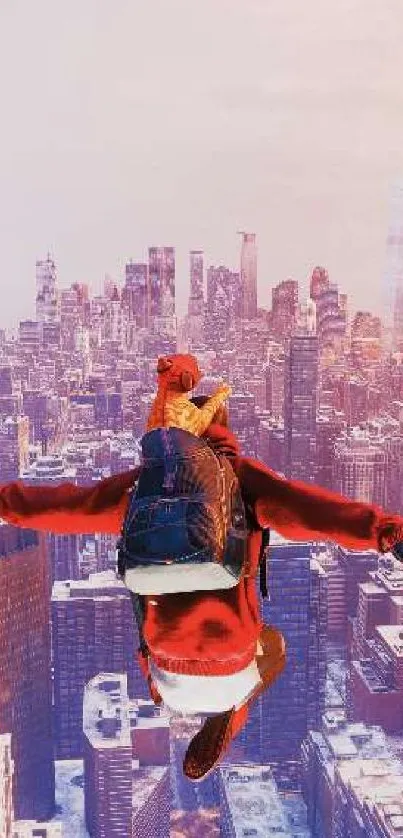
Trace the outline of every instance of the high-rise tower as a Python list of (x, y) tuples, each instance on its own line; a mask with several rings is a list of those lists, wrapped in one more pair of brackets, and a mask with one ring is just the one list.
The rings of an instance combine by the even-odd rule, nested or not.
[(125, 285), (122, 292), (122, 302), (127, 306), (129, 322), (135, 322), (139, 328), (144, 328), (148, 326), (149, 304), (149, 278), (148, 265), (143, 263), (135, 263), (131, 261), (126, 264), (125, 273)]
[(57, 279), (55, 263), (49, 253), (45, 260), (36, 262), (36, 319), (40, 322), (51, 322), (57, 320), (59, 315), (58, 308), (58, 296), (56, 284)]
[(15, 816), (19, 819), (45, 819), (53, 815), (55, 799), (55, 785), (52, 732), (51, 649), (50, 624), (50, 568), (44, 540), (38, 532), (2, 524), (0, 533), (0, 734), (11, 734), (11, 750), (14, 763), (13, 796)]
[(316, 464), (316, 421), (318, 394), (318, 340), (316, 335), (310, 334), (292, 335), (288, 349), (285, 365), (284, 414), (285, 440), (285, 465), (287, 477), (313, 482), (315, 478)]
[(190, 251), (190, 290), (188, 308), (188, 316), (199, 316), (203, 314), (204, 310), (203, 270), (203, 251)]
[(403, 345), (403, 181), (392, 187), (390, 201), (390, 217), (387, 240), (386, 264), (383, 287), (383, 297), (384, 307), (383, 316), (385, 329), (384, 334), (385, 343), (390, 350)]
[(242, 238), (240, 264), (242, 296), (242, 316), (247, 319), (251, 319), (257, 316), (257, 258), (256, 235), (253, 233), (247, 233), (242, 231), (240, 234)]
[(149, 250), (149, 271), (150, 293), (150, 313), (151, 317), (171, 317), (175, 315), (175, 251), (173, 247), (151, 247)]

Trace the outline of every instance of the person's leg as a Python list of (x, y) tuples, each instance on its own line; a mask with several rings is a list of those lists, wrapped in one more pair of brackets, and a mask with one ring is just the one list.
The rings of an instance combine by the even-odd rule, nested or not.
[(281, 632), (273, 627), (264, 625), (260, 634), (258, 642), (256, 661), (262, 681), (243, 702), (238, 708), (234, 707), (228, 711), (206, 720), (203, 726), (189, 744), (183, 763), (184, 774), (191, 780), (196, 782), (205, 778), (216, 766), (228, 748), (231, 742), (239, 733), (247, 722), (249, 707), (265, 690), (269, 688), (284, 669), (286, 661), (286, 648), (284, 638)]

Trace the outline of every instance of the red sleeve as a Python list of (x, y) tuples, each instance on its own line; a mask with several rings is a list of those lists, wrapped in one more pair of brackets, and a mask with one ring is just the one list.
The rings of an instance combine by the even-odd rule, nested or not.
[(362, 502), (354, 501), (318, 486), (284, 479), (263, 464), (253, 459), (240, 457), (237, 461), (236, 467), (242, 491), (253, 506), (260, 526), (271, 527), (285, 537), (294, 540), (332, 541), (353, 550), (370, 549), (386, 552), (398, 541), (403, 539), (403, 517), (396, 515), (388, 515), (382, 509)]
[(20, 527), (41, 530), (54, 533), (75, 533), (96, 532), (119, 534), (127, 506), (128, 492), (139, 473), (139, 467), (133, 470), (112, 476), (89, 487), (78, 487), (71, 483), (67, 483), (55, 486), (29, 486), (20, 481), (0, 485), (0, 518), (9, 523)]

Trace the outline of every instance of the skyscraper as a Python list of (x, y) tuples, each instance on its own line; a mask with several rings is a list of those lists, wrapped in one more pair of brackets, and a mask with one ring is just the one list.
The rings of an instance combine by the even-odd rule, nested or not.
[(50, 614), (49, 596), (50, 582), (50, 568), (43, 538), (36, 532), (2, 524), (0, 533), (0, 734), (11, 733), (11, 751), (14, 764), (13, 795), (15, 817), (19, 819), (45, 819), (53, 815), (55, 786), (53, 755), (52, 725)]
[(274, 338), (283, 344), (285, 338), (291, 335), (296, 320), (298, 304), (298, 282), (292, 279), (288, 279), (280, 283), (272, 289), (272, 308), (270, 314), (270, 329)]
[(150, 247), (149, 252), (150, 313), (150, 317), (173, 317), (175, 314), (175, 251), (173, 247)]
[(226, 762), (249, 761), (270, 764), (280, 788), (297, 789), (299, 780), (300, 746), (309, 729), (318, 729), (325, 704), (327, 603), (327, 578), (318, 561), (313, 558), (313, 545), (306, 542), (289, 542), (277, 534), (272, 532), (268, 570), (268, 582), (269, 598), (263, 601), (263, 621), (281, 630), (286, 641), (287, 659), (285, 669), (274, 683), (251, 707), (247, 724), (231, 746)]
[(296, 479), (314, 482), (316, 467), (316, 423), (318, 392), (318, 341), (316, 335), (295, 335), (291, 337), (287, 352), (285, 368), (284, 413), (285, 445), (285, 466), (287, 476)]
[(185, 336), (188, 342), (187, 347), (191, 350), (193, 346), (198, 347), (203, 344), (204, 334), (205, 305), (204, 290), (204, 276), (203, 255), (203, 251), (190, 251), (190, 290), (188, 304), (188, 314), (186, 320), (186, 329)]
[(310, 280), (310, 296), (312, 300), (316, 301), (321, 295), (329, 286), (329, 276), (327, 270), (321, 266), (317, 266), (313, 271)]
[(327, 582), (325, 573), (317, 561), (312, 558), (312, 545), (308, 543), (290, 543), (276, 534), (271, 540), (268, 582), (270, 601), (263, 601), (263, 618), (283, 631), (287, 648), (287, 662), (283, 673), (268, 691), (263, 694), (261, 701), (261, 761), (272, 762), (280, 786), (292, 780), (292, 765), (287, 769), (286, 762), (297, 763), (300, 757), (300, 746), (309, 729), (318, 729), (325, 704), (327, 604)]
[(126, 677), (120, 674), (106, 673), (94, 677), (85, 688), (83, 713), (84, 747), (85, 802), (86, 824), (92, 838), (144, 838), (165, 838), (169, 833), (169, 801), (170, 795), (169, 748), (169, 718), (149, 701), (133, 701), (128, 698)]
[(129, 694), (138, 697), (147, 695), (147, 688), (141, 676), (135, 655), (138, 644), (130, 596), (123, 584), (117, 580), (112, 570), (97, 574), (91, 574), (89, 580), (56, 582), (53, 589), (52, 604), (52, 630), (54, 662), (55, 729), (57, 752), (60, 758), (79, 758), (82, 754), (82, 705), (85, 683), (98, 672), (128, 672)]
[(190, 251), (190, 290), (188, 308), (188, 316), (199, 316), (204, 314), (204, 291), (203, 278), (204, 274), (203, 265), (203, 251)]
[(390, 219), (387, 239), (386, 260), (383, 288), (384, 312), (384, 324), (385, 328), (384, 337), (387, 347), (395, 349), (399, 347), (403, 340), (403, 183), (398, 183), (391, 189), (390, 204)]
[(371, 438), (368, 431), (355, 427), (350, 433), (338, 439), (335, 443), (333, 473), (333, 489), (352, 499), (381, 506), (385, 505), (387, 487), (386, 482), (386, 455), (384, 439)]
[(242, 238), (240, 262), (241, 287), (242, 291), (242, 316), (247, 319), (255, 318), (257, 314), (257, 258), (256, 235), (253, 233), (239, 232)]
[(29, 453), (29, 421), (27, 416), (8, 416), (0, 421), (0, 480), (4, 482), (17, 479), (20, 477), (22, 471), (28, 467)]
[(325, 352), (330, 350), (330, 358), (335, 351), (338, 355), (342, 349), (346, 333), (347, 317), (346, 309), (341, 307), (340, 303), (339, 292), (337, 284), (328, 282), (325, 288), (318, 287), (315, 295), (317, 331), (320, 349)]
[(126, 264), (125, 273), (125, 283), (122, 293), (122, 303), (127, 307), (129, 322), (135, 322), (138, 328), (146, 328), (148, 325), (150, 297), (148, 264), (142, 263), (138, 263), (130, 262)]
[(13, 826), (13, 808), (12, 793), (13, 771), (13, 762), (11, 756), (11, 735), (9, 733), (0, 735), (0, 838), (12, 838), (13, 834), (12, 828)]
[(234, 273), (224, 266), (210, 266), (207, 271), (207, 295), (205, 333), (206, 342), (215, 347), (228, 348), (230, 326), (242, 315), (242, 289), (239, 273)]
[(57, 320), (59, 315), (58, 310), (58, 294), (56, 284), (57, 279), (56, 274), (56, 267), (55, 263), (49, 253), (45, 260), (36, 262), (36, 319), (40, 322), (49, 322)]

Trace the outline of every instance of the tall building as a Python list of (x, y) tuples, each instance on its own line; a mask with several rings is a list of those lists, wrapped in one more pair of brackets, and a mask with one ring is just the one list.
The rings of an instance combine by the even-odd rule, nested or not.
[(30, 351), (33, 357), (38, 354), (42, 341), (42, 323), (38, 320), (27, 320), (19, 322), (19, 333), (18, 340), (21, 347)]
[(52, 629), (54, 664), (55, 742), (58, 758), (74, 759), (82, 756), (83, 743), (82, 732), (82, 704), (85, 682), (99, 672), (126, 672), (128, 676), (129, 694), (136, 697), (146, 696), (148, 691), (140, 672), (136, 657), (138, 638), (130, 596), (123, 584), (117, 580), (113, 571), (91, 574), (88, 580), (73, 580), (54, 583), (52, 598)]
[(297, 794), (282, 797), (278, 790), (270, 769), (266, 766), (253, 764), (236, 764), (229, 767), (220, 767), (218, 774), (218, 781), (220, 801), (220, 837), (225, 838), (238, 838), (238, 836), (255, 836), (255, 838), (265, 838), (270, 835), (284, 838), (311, 838), (307, 825), (306, 808)]
[(317, 561), (312, 558), (312, 545), (308, 543), (290, 543), (276, 535), (271, 540), (268, 580), (270, 600), (263, 603), (263, 621), (272, 623), (284, 633), (287, 651), (287, 664), (282, 674), (269, 690), (261, 697), (260, 761), (271, 762), (279, 787), (298, 785), (300, 762), (300, 746), (309, 729), (318, 729), (325, 706), (327, 607), (327, 582), (325, 573)]
[(11, 396), (14, 394), (15, 386), (15, 372), (11, 364), (9, 364), (0, 366), (0, 396)]
[(185, 340), (187, 340), (187, 347), (185, 351), (203, 345), (204, 339), (205, 304), (204, 291), (204, 276), (203, 251), (197, 251), (195, 250), (190, 252), (190, 290), (188, 304), (188, 311), (185, 328)]
[(27, 416), (9, 416), (0, 420), (0, 481), (5, 482), (18, 479), (23, 471), (28, 467), (29, 435), (29, 421)]
[(345, 429), (345, 420), (343, 412), (330, 409), (321, 409), (317, 415), (316, 434), (316, 441), (317, 445), (316, 454), (317, 467), (316, 476), (316, 483), (321, 486), (328, 489), (333, 489), (333, 483), (334, 455), (336, 441), (341, 435)]
[(75, 534), (68, 534), (48, 533), (47, 538), (52, 570), (52, 582), (58, 580), (75, 579), (79, 579), (79, 564), (78, 560), (79, 544), (79, 536)]
[(247, 725), (231, 746), (227, 762), (249, 761), (270, 764), (280, 789), (298, 789), (300, 777), (300, 746), (309, 729), (318, 729), (325, 704), (327, 605), (327, 582), (325, 573), (318, 562), (312, 558), (312, 544), (304, 542), (291, 543), (272, 531), (268, 568), (268, 582), (269, 598), (263, 601), (263, 620), (281, 630), (285, 638), (287, 662), (283, 672), (271, 687), (253, 704)]
[(86, 824), (92, 838), (164, 838), (169, 835), (170, 795), (170, 773), (169, 769), (170, 741), (169, 719), (150, 701), (133, 701), (128, 698), (126, 676), (113, 673), (104, 673), (94, 678), (85, 686), (83, 716), (84, 747), (85, 804)]
[(386, 453), (383, 439), (372, 439), (367, 430), (356, 427), (347, 434), (335, 441), (335, 447), (333, 477), (333, 486), (334, 490), (352, 499), (385, 507), (387, 485), (386, 480)]
[(319, 545), (312, 550), (312, 554), (315, 558), (322, 568), (326, 576), (327, 588), (327, 639), (336, 643), (345, 644), (347, 635), (347, 608), (346, 585), (346, 574), (344, 565), (339, 559), (339, 555), (337, 549), (332, 545)]
[(355, 368), (361, 368), (366, 369), (369, 364), (378, 363), (381, 357), (382, 341), (382, 328), (381, 319), (372, 315), (371, 313), (363, 311), (358, 311), (355, 316), (351, 328), (351, 350), (352, 362)]
[(317, 266), (313, 271), (310, 280), (310, 295), (311, 299), (315, 301), (328, 289), (329, 285), (329, 276), (327, 270), (321, 266)]
[(150, 302), (149, 313), (151, 318), (157, 317), (158, 318), (173, 317), (175, 314), (175, 251), (173, 247), (151, 247), (149, 250), (149, 274)]
[(62, 346), (65, 351), (73, 351), (76, 347), (76, 332), (80, 326), (88, 326), (90, 322), (90, 311), (91, 305), (88, 293), (88, 286), (84, 284), (74, 283), (67, 289), (62, 289), (60, 293), (60, 318)]
[(341, 307), (338, 287), (336, 283), (328, 283), (327, 287), (317, 293), (315, 298), (317, 334), (320, 348), (323, 355), (329, 354), (331, 359), (333, 358), (335, 353), (337, 357), (343, 349), (346, 336), (347, 320), (346, 310)]
[(272, 289), (272, 308), (270, 314), (270, 328), (272, 333), (276, 340), (283, 344), (285, 339), (289, 338), (293, 331), (297, 316), (298, 302), (298, 282), (292, 279), (288, 279), (280, 283)]
[(242, 316), (246, 319), (254, 319), (257, 315), (257, 255), (256, 236), (254, 233), (240, 232), (241, 238), (240, 271), (242, 295)]
[(190, 251), (190, 290), (188, 306), (188, 316), (199, 316), (204, 314), (204, 280), (203, 257), (203, 251), (198, 251)]
[(345, 838), (355, 836), (365, 838), (397, 838), (401, 829), (403, 810), (403, 763), (395, 758), (384, 733), (379, 727), (371, 727), (361, 723), (347, 723), (342, 713), (337, 717), (333, 712), (324, 714), (322, 732), (310, 731), (302, 747), (303, 772), (302, 789), (308, 812), (308, 822), (312, 838)]
[(205, 332), (206, 342), (215, 347), (228, 347), (228, 337), (231, 326), (242, 316), (242, 289), (240, 275), (223, 266), (216, 267), (210, 266), (207, 272), (207, 295)]
[(11, 734), (11, 751), (14, 764), (13, 797), (15, 817), (21, 819), (46, 819), (53, 814), (55, 799), (55, 782), (53, 756), (51, 668), (50, 615), (49, 593), (50, 587), (50, 568), (43, 538), (36, 532), (2, 524), (0, 533), (0, 734)]
[(36, 320), (39, 322), (50, 322), (59, 319), (57, 282), (56, 267), (55, 263), (48, 253), (47, 259), (36, 262)]
[(122, 302), (127, 308), (128, 312), (129, 322), (135, 322), (138, 328), (147, 328), (149, 320), (150, 291), (149, 284), (149, 272), (148, 265), (143, 263), (130, 262), (126, 264), (125, 273), (125, 283), (122, 293)]
[(5, 733), (0, 736), (0, 838), (14, 838), (12, 830), (13, 824), (13, 804), (12, 795), (13, 773), (13, 763), (11, 755), (11, 733)]
[(316, 471), (316, 424), (318, 397), (318, 341), (315, 335), (295, 335), (291, 337), (287, 352), (285, 370), (284, 414), (286, 473), (288, 477), (314, 483)]
[(255, 408), (256, 404), (255, 397), (250, 393), (240, 393), (234, 392), (229, 398), (228, 402), (231, 427), (238, 439), (245, 456), (254, 457), (257, 455), (258, 432), (259, 423)]
[(394, 734), (401, 732), (403, 728), (403, 633), (402, 628), (403, 572), (399, 563), (387, 557), (383, 557), (378, 568), (370, 573), (368, 580), (359, 585), (357, 616), (353, 626), (350, 667), (347, 680), (347, 706), (350, 719), (380, 725), (388, 732)]
[(386, 252), (386, 262), (383, 286), (384, 309), (383, 314), (384, 328), (384, 341), (389, 349), (400, 349), (403, 339), (403, 183), (397, 183), (392, 188), (390, 198), (390, 216)]

